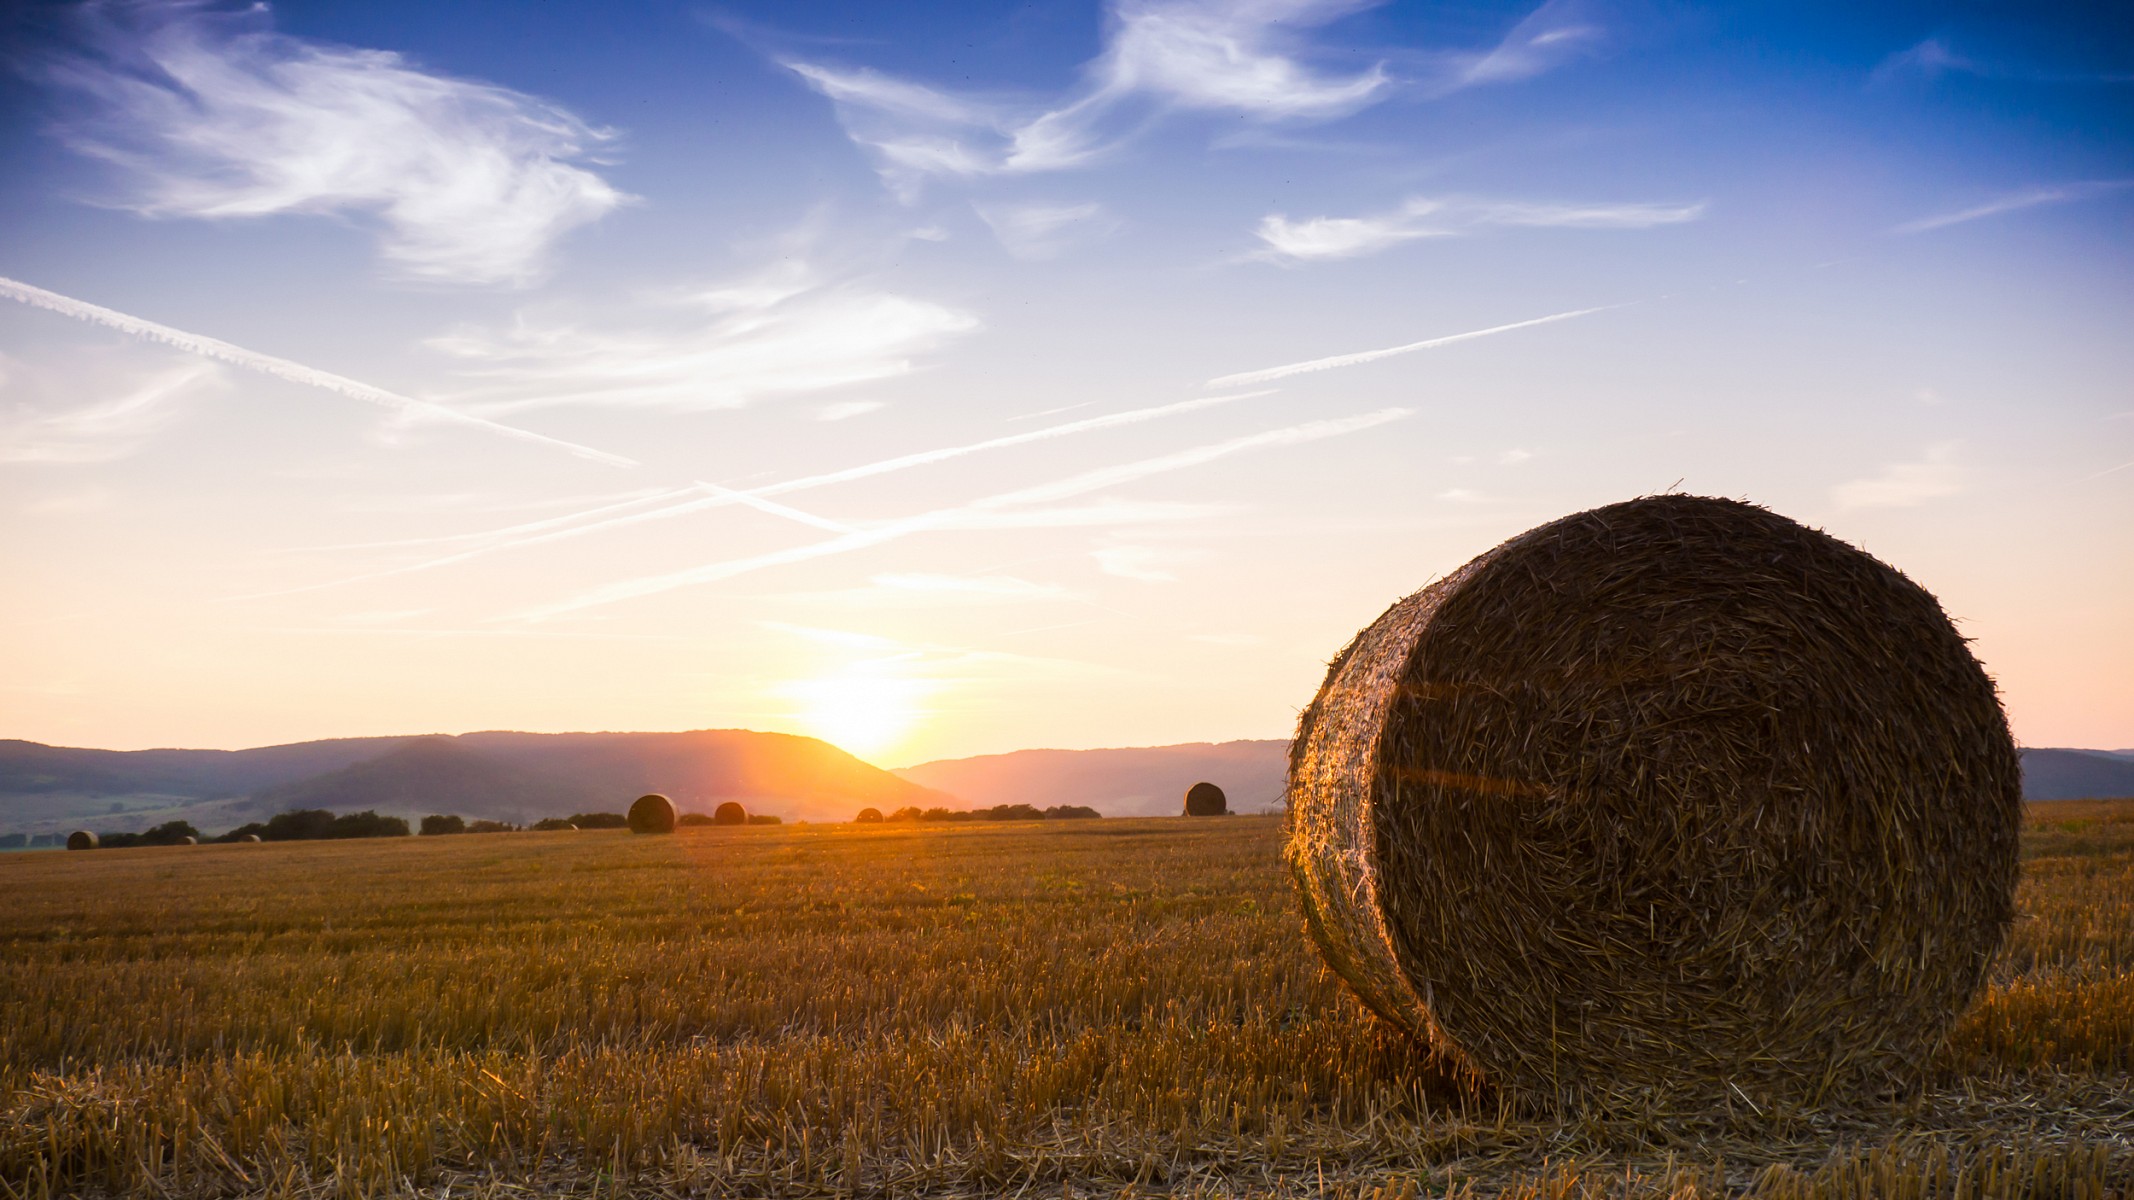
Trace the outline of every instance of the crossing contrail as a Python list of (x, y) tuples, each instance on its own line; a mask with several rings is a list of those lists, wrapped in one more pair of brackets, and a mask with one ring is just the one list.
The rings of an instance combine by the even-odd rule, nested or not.
[(0, 295), (24, 304), (303, 385), (314, 387), (412, 416), (461, 425), (559, 449), (580, 457), (618, 467), (639, 466), (635, 460), (465, 413), (431, 402), (409, 397), (285, 359), (254, 352), (220, 340), (189, 333), (0, 276)]
[(1209, 380), (1206, 386), (1219, 387), (1256, 384), (1296, 375), (1361, 364), (1418, 351), (1584, 316), (1622, 306), (1609, 305), (1570, 311), (1487, 328), (1437, 337), (1392, 347), (1338, 355), (1257, 370), (1226, 375)]

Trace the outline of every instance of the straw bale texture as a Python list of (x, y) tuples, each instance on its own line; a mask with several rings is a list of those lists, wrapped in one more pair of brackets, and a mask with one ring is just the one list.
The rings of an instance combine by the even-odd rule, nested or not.
[(1331, 966), (1377, 1014), (1421, 1039), (1443, 1063), (1545, 1105), (1656, 1103), (1672, 1098), (1832, 1103), (1909, 1086), (1979, 985), (2012, 917), (2020, 807), (2019, 763), (1994, 688), (1930, 593), (1863, 552), (1754, 505), (1670, 494), (1578, 513), (1514, 538), (1394, 605), (1336, 658), (1291, 747), (1289, 856), (1311, 932)]
[(100, 840), (94, 832), (86, 830), (77, 830), (69, 834), (66, 843), (67, 850), (86, 850), (98, 848)]
[(714, 811), (713, 818), (715, 825), (744, 825), (748, 823), (749, 817), (744, 807), (739, 802), (729, 801), (718, 805)]
[(674, 832), (679, 820), (679, 813), (675, 804), (663, 794), (652, 793), (641, 796), (632, 804), (627, 815), (627, 824), (634, 834), (666, 834)]
[(1227, 798), (1221, 788), (1213, 783), (1202, 781), (1194, 784), (1186, 791), (1184, 799), (1184, 816), (1218, 816), (1227, 814)]

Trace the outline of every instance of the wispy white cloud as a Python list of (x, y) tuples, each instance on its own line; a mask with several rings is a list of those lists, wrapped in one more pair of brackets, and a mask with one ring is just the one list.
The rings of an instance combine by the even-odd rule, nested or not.
[(111, 328), (144, 340), (171, 346), (208, 358), (386, 408), (402, 420), (459, 425), (568, 451), (573, 455), (616, 466), (636, 466), (635, 460), (472, 415), (440, 404), (405, 396), (288, 360), (251, 351), (216, 339), (195, 335), (0, 276), (0, 296), (80, 321)]
[(836, 402), (824, 405), (817, 409), (814, 416), (818, 422), (837, 422), (880, 410), (885, 407), (885, 402), (869, 400)]
[(1647, 203), (1571, 204), (1478, 199), (1414, 197), (1390, 212), (1356, 217), (1315, 217), (1296, 221), (1280, 213), (1264, 217), (1255, 231), (1264, 246), (1246, 257), (1258, 260), (1291, 263), (1358, 257), (1421, 238), (1461, 236), (1485, 227), (1537, 227), (1583, 229), (1643, 229), (1695, 221), (1702, 216), (1707, 205)]
[(1839, 484), (1832, 489), (1832, 500), (1841, 509), (1877, 507), (1913, 507), (1930, 500), (1958, 493), (1963, 487), (1963, 472), (1957, 460), (1958, 443), (1944, 442), (1929, 448), (1919, 461), (1888, 464), (1874, 477)]
[(183, 3), (85, 5), (86, 49), (51, 63), (46, 78), (81, 101), (59, 132), (73, 148), (121, 166), (129, 183), (121, 205), (149, 216), (236, 218), (285, 213), (357, 214), (376, 222), (383, 257), (405, 276), (424, 280), (481, 283), (524, 282), (540, 274), (552, 243), (567, 230), (602, 216), (629, 199), (597, 174), (577, 164), (613, 136), (559, 107), (503, 87), (423, 71), (393, 52), (327, 46), (271, 31), (264, 3), (232, 13)]
[(871, 548), (923, 532), (1020, 527), (1026, 508), (1060, 502), (1136, 481), (1205, 464), (1250, 450), (1300, 444), (1357, 432), (1408, 416), (1408, 410), (1393, 408), (1348, 418), (1316, 421), (1227, 440), (1152, 458), (1092, 470), (1043, 484), (988, 496), (968, 503), (880, 523), (837, 538), (750, 557), (706, 564), (678, 571), (617, 581), (520, 614), (525, 620), (544, 620), (684, 587), (702, 585), (761, 570)]
[(1206, 386), (1217, 387), (1250, 385), (1303, 374), (1374, 362), (1382, 359), (1572, 319), (1617, 308), (1622, 305), (1609, 305), (1571, 311), (1379, 349), (1349, 353), (1221, 376), (1209, 380)]
[(813, 392), (900, 376), (914, 370), (918, 357), (979, 326), (973, 314), (857, 282), (826, 282), (798, 263), (733, 283), (647, 302), (638, 318), (624, 326), (524, 315), (504, 330), (468, 328), (428, 340), (429, 346), (458, 360), (465, 387), (450, 398), (486, 413), (562, 405), (626, 406), (688, 411), (742, 406), (756, 399)]
[(973, 206), (1002, 246), (1017, 259), (1032, 260), (1050, 259), (1076, 246), (1100, 239), (1117, 230), (1119, 222), (1097, 203), (1066, 205), (1044, 204), (1002, 204)]
[(2035, 207), (2093, 199), (2123, 191), (2134, 186), (2134, 179), (2084, 181), (2035, 187), (2014, 191), (1967, 208), (1928, 216), (1896, 226), (1892, 232), (1900, 234), (1916, 234)]
[(1584, 0), (1550, 0), (1521, 20), (1491, 51), (1467, 59), (1437, 85), (1441, 92), (1468, 87), (1523, 81), (1555, 69), (1572, 60), (1594, 54), (1604, 45), (1605, 31)]
[(1102, 573), (1145, 583), (1175, 583), (1179, 577), (1171, 568), (1181, 562), (1199, 555), (1174, 549), (1128, 544), (1116, 544), (1095, 548), (1090, 553)]
[[(53, 412), (25, 404), (9, 403), (0, 418), (0, 462), (64, 464), (96, 463), (127, 457), (175, 417), (183, 402), (221, 379), (221, 369), (210, 361), (192, 361), (151, 373), (117, 396)], [(16, 379), (0, 382), (0, 397), (21, 390)]]
[(1261, 122), (1319, 122), (1347, 115), (1387, 97), (1395, 84), (1382, 64), (1352, 73), (1327, 73), (1306, 63), (1314, 50), (1304, 34), (1383, 0), (1114, 0), (1108, 18), (1104, 49), (1085, 69), (1080, 87), (1052, 103), (995, 96), (962, 96), (866, 69), (848, 69), (789, 59), (783, 64), (832, 101), (848, 136), (874, 153), (884, 178), (907, 196), (928, 176), (975, 176), (1057, 170), (1098, 159), (1162, 111), (1230, 112)]
[(1907, 77), (1918, 77), (1931, 80), (1952, 74), (1970, 75), (1984, 79), (2067, 85), (2110, 85), (2134, 82), (2134, 71), (2108, 70), (2052, 69), (2003, 59), (1981, 56), (1960, 48), (1950, 36), (1937, 33), (1885, 58), (1871, 73), (1871, 80), (1879, 83)]

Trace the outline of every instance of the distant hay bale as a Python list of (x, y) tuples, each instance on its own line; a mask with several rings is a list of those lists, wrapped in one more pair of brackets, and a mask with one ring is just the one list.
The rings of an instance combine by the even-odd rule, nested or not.
[(857, 823), (879, 823), (884, 821), (884, 816), (878, 808), (868, 807), (860, 810), (855, 819)]
[(235, 839), (236, 842), (244, 844), (257, 844), (262, 842), (260, 835), (253, 833), (248, 833), (240, 836)]
[(1993, 686), (1931, 594), (1866, 553), (1754, 505), (1671, 494), (1570, 515), (1508, 541), (1390, 608), (1336, 658), (1290, 749), (1288, 854), (1311, 930), (1329, 964), (1376, 1013), (1427, 1043), (1446, 1063), (1548, 1105), (1727, 1096), (1819, 1103), (1909, 1086), (1980, 985), (2012, 918), (2021, 803), (2018, 758)]
[(714, 811), (713, 820), (716, 825), (744, 825), (748, 823), (749, 816), (745, 808), (739, 802), (729, 801), (718, 805)]
[(89, 850), (99, 848), (100, 840), (96, 833), (86, 830), (77, 830), (69, 834), (66, 843), (66, 849), (71, 850)]
[(641, 796), (631, 806), (627, 815), (628, 828), (636, 834), (669, 834), (675, 832), (680, 814), (673, 801), (663, 794), (653, 793)]
[(183, 835), (173, 844), (190, 846), (198, 844), (198, 837), (191, 835)]
[(1213, 783), (1202, 781), (1194, 784), (1186, 791), (1184, 799), (1184, 816), (1219, 816), (1228, 814), (1227, 799), (1222, 789)]

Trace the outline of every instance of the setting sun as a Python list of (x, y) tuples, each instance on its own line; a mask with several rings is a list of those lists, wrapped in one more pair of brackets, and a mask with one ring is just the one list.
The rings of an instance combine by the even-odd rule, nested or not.
[(895, 746), (915, 728), (923, 714), (919, 705), (933, 686), (929, 681), (899, 676), (882, 664), (858, 664), (832, 676), (793, 682), (781, 690), (801, 703), (795, 716), (805, 731), (860, 757), (869, 757)]

